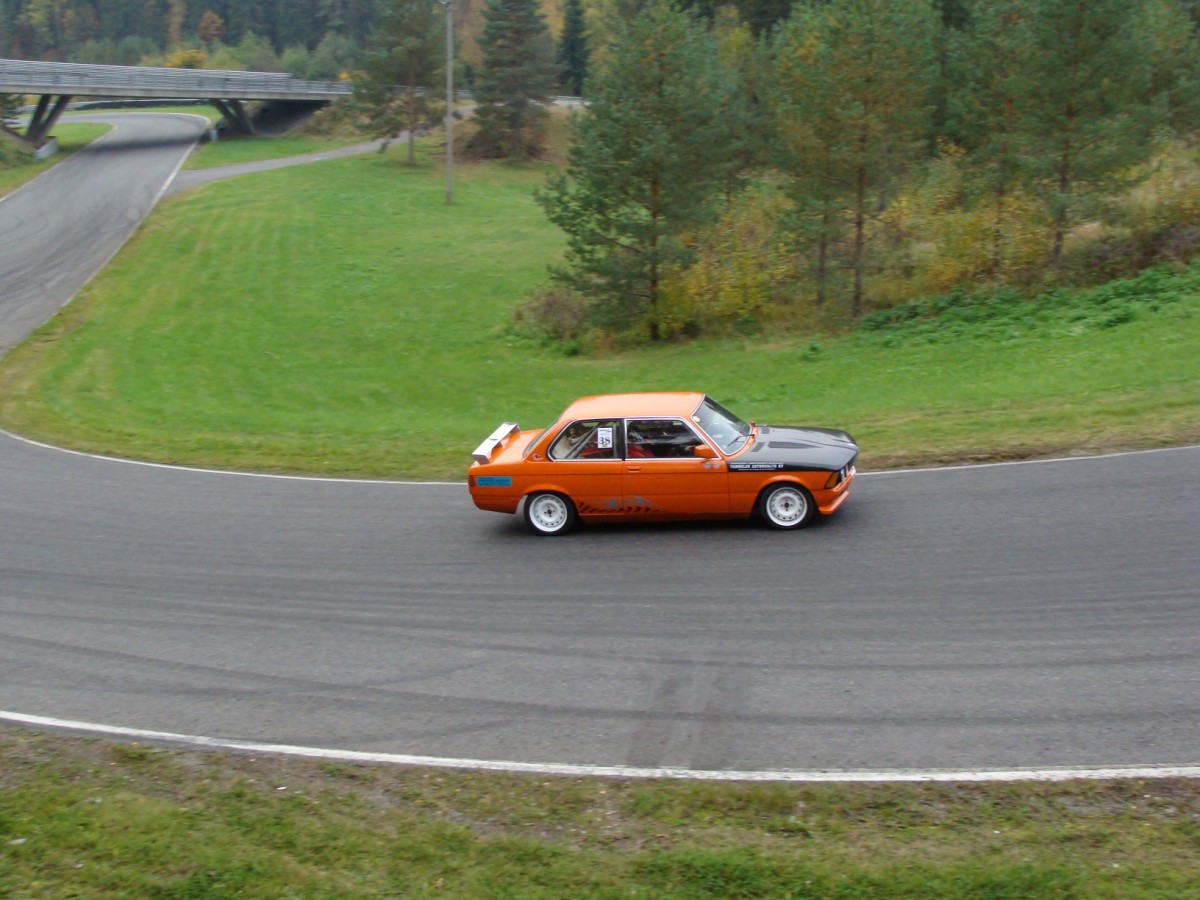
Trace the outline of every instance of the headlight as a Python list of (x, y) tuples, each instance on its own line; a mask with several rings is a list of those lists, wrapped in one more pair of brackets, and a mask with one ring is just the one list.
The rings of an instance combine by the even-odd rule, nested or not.
[(842, 483), (849, 477), (852, 470), (852, 466), (848, 464), (837, 471), (831, 472), (825, 484), (825, 489), (831, 489)]

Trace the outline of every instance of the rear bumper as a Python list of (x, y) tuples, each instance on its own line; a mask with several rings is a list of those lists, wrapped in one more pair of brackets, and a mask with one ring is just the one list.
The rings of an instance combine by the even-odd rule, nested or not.
[(512, 514), (517, 511), (521, 496), (504, 493), (492, 493), (486, 488), (471, 489), (471, 498), (478, 509)]

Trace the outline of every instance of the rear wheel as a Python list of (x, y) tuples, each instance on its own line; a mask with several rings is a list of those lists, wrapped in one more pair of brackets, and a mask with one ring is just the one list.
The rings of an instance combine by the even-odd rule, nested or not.
[(793, 484), (777, 484), (769, 487), (760, 496), (758, 509), (761, 516), (768, 526), (782, 530), (799, 529), (809, 524), (816, 512), (816, 506), (810, 494), (804, 487)]
[(539, 535), (549, 536), (563, 534), (571, 530), (576, 523), (577, 515), (574, 505), (567, 497), (553, 492), (537, 492), (527, 497), (524, 508), (524, 517), (527, 525), (532, 532)]

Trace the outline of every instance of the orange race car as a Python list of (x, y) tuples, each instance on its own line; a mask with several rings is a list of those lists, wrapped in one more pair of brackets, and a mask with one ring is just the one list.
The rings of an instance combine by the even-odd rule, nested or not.
[(468, 475), (472, 499), (480, 509), (521, 514), (534, 534), (551, 535), (566, 533), (579, 520), (721, 518), (758, 516), (778, 530), (805, 527), (817, 513), (832, 514), (848, 496), (859, 447), (845, 431), (806, 427), (778, 427), (746, 423), (701, 393), (640, 393), (586, 397), (573, 402), (552, 426), (543, 430), (521, 431), (515, 423), (503, 423), (474, 452)]

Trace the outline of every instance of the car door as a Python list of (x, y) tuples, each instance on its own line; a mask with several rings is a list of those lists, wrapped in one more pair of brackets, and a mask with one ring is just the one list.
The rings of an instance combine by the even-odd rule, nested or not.
[(618, 450), (621, 426), (620, 420), (589, 419), (573, 422), (562, 430), (549, 447), (549, 460), (543, 464), (542, 473), (552, 479), (573, 501), (579, 514), (585, 516), (616, 516), (622, 512), (621, 487), (624, 465)]
[[(683, 418), (666, 417), (630, 419), (626, 421), (623, 497), (626, 512), (633, 515), (696, 516), (721, 515), (729, 511), (728, 474), (725, 462), (711, 445)], [(709, 447), (710, 458), (695, 456), (695, 448)]]

